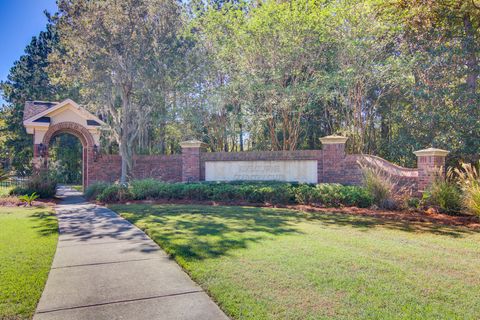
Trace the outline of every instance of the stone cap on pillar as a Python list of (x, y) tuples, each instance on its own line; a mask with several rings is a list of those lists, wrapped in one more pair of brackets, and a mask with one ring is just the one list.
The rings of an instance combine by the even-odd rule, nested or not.
[(327, 136), (320, 138), (321, 143), (325, 145), (330, 144), (345, 144), (348, 139), (348, 137), (341, 136), (337, 135), (330, 135), (328, 136)]
[(180, 143), (181, 148), (206, 148), (207, 145), (204, 143), (198, 140), (190, 140), (181, 142)]
[(420, 150), (413, 152), (417, 157), (428, 156), (435, 156), (446, 157), (450, 152), (446, 150), (433, 148), (429, 148), (421, 150)]

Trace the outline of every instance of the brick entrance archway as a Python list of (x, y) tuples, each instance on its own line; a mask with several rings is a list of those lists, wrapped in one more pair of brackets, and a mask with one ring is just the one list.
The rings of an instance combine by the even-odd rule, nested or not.
[(82, 158), (82, 183), (84, 187), (89, 186), (89, 172), (94, 160), (94, 149), (96, 148), (95, 141), (91, 133), (84, 127), (78, 123), (70, 122), (61, 122), (49, 127), (43, 138), (41, 144), (34, 144), (34, 164), (37, 169), (46, 169), (48, 165), (49, 152), (48, 151), (49, 145), (52, 139), (59, 134), (66, 133), (73, 135), (79, 139), (83, 147)]
[(90, 184), (92, 167), (94, 167), (93, 162), (95, 161), (99, 151), (100, 133), (100, 127), (106, 124), (103, 121), (70, 99), (60, 102), (30, 101), (26, 101), (24, 112), (24, 125), (28, 133), (33, 135), (34, 153), (33, 165), (35, 170), (42, 170), (48, 168), (48, 159), (49, 155), (48, 148), (53, 138), (57, 135), (64, 133), (71, 134), (79, 139), (83, 147), (82, 158), (83, 162), (82, 166), (83, 182), (83, 186), (86, 187)]

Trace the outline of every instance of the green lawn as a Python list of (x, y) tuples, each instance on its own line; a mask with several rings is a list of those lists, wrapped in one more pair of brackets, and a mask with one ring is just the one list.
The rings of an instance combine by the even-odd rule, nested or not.
[(46, 208), (0, 207), (0, 319), (29, 319), (33, 314), (44, 287), (55, 251), (58, 235), (56, 218), (52, 213), (52, 209)]
[(200, 285), (206, 290), (231, 317), (238, 319), (477, 319), (480, 315), (480, 233), (465, 229), (421, 224), (412, 224), (346, 215), (301, 213), (283, 209), (170, 205), (112, 205), (111, 208), (143, 229), (181, 264)]

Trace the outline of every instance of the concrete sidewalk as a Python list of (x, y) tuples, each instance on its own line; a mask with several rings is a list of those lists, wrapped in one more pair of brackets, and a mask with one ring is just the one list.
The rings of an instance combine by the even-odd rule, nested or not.
[(140, 230), (110, 210), (105, 208), (84, 202), (80, 194), (64, 187), (58, 191), (66, 197), (57, 208), (60, 231), (59, 242), (47, 283), (34, 317), (35, 320), (56, 319), (208, 319), (228, 319), (225, 315), (201, 288), (193, 282), (183, 270), (172, 260), (150, 239)]

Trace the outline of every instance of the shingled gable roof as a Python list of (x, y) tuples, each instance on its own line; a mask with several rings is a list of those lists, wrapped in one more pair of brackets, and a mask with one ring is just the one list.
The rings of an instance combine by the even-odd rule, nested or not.
[(45, 111), (57, 105), (59, 103), (57, 102), (35, 101), (26, 101), (24, 108), (24, 111), (23, 120), (26, 120), (31, 118), (36, 115)]
[[(37, 101), (27, 102), (25, 106), (24, 115), (24, 125), (30, 125), (34, 121), (42, 117), (47, 115), (52, 112), (67, 105), (75, 106), (75, 109), (79, 110), (80, 112), (87, 121), (87, 125), (105, 125), (105, 123), (99, 118), (93, 114), (81, 107), (71, 99), (67, 99), (61, 102), (49, 102)], [(96, 124), (89, 124), (89, 120), (93, 120)]]

